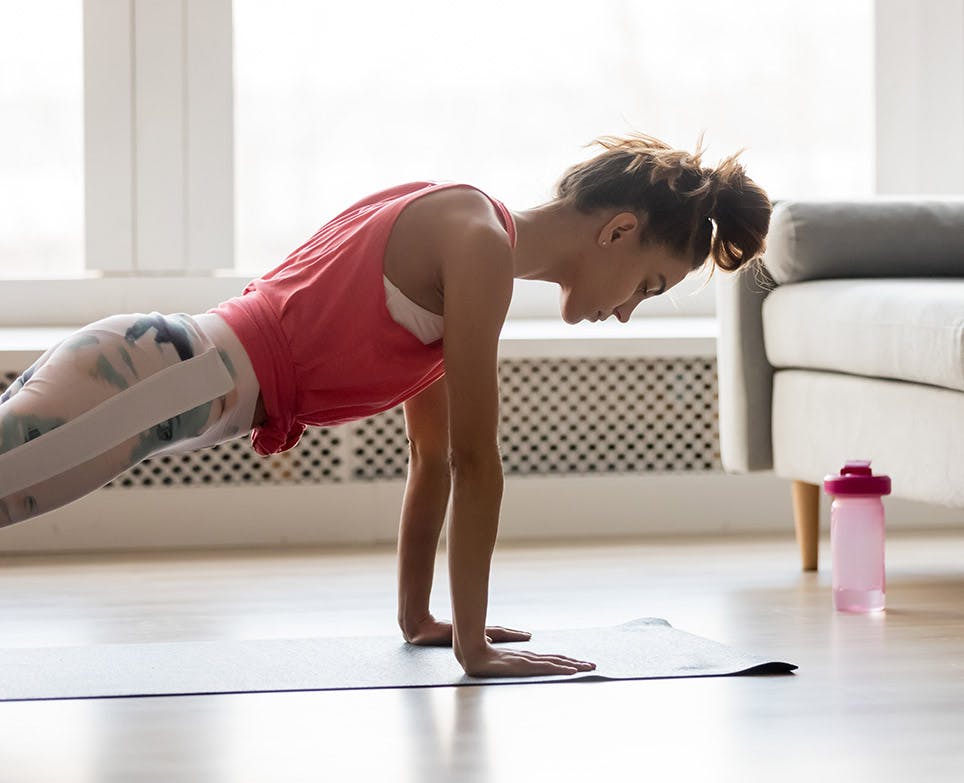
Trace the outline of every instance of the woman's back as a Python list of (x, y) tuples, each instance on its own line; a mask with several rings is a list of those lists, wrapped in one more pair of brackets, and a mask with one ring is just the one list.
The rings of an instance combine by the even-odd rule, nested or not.
[[(475, 188), (457, 183), (412, 182), (370, 195), (336, 216), (277, 267), (249, 284), (241, 295), (212, 309), (228, 322), (248, 351), (260, 383), (267, 420), (251, 437), (257, 452), (267, 454), (293, 447), (307, 425), (326, 426), (359, 419), (391, 408), (437, 380), (444, 372), (441, 340), (427, 345), (395, 321), (386, 306), (383, 274), (409, 298), (426, 309), (441, 314), (441, 292), (437, 284), (437, 261), (431, 253), (429, 214), (440, 206), (427, 203), (454, 188)], [(511, 246), (515, 241), (515, 227), (508, 209), (499, 201), (487, 196), (499, 215)], [(425, 198), (426, 208), (417, 203)]]

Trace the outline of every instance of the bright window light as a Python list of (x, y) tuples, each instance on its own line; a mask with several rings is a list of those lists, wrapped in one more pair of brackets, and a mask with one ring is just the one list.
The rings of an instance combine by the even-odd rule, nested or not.
[(0, 276), (25, 278), (75, 276), (82, 272), (84, 243), (82, 3), (75, 0), (34, 0), (18, 3), (4, 3), (0, 8)]
[(318, 3), (307, 0), (235, 0), (237, 265), (244, 272), (259, 272), (274, 266), (332, 216), (359, 197), (392, 184), (423, 179), (467, 181), (486, 190), (517, 210), (550, 200), (552, 185), (567, 166), (594, 153), (583, 146), (596, 136), (636, 129), (659, 137), (676, 146), (691, 148), (705, 129), (709, 164), (743, 147), (748, 172), (775, 197), (847, 197), (873, 193), (873, 29), (871, 0), (844, 3), (738, 0), (725, 3), (600, 0), (596, 3), (529, 0), (484, 5), (427, 0), (412, 2)]

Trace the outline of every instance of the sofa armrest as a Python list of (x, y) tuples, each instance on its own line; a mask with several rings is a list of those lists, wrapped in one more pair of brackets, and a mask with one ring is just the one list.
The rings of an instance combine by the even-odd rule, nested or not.
[(815, 279), (901, 277), (964, 276), (964, 199), (910, 199), (905, 197), (844, 201), (782, 201), (775, 206), (771, 219), (764, 262), (774, 281), (780, 285)]
[(716, 295), (718, 325), (717, 360), (721, 461), (726, 472), (741, 473), (772, 469), (771, 409), (773, 369), (767, 359), (764, 347), (762, 313), (763, 301), (775, 285), (764, 267), (755, 264), (736, 273), (718, 275)]

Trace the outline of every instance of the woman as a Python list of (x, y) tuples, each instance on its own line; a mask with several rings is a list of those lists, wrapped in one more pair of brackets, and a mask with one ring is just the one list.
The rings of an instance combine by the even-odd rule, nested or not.
[[(624, 323), (642, 300), (663, 294), (708, 260), (733, 272), (762, 253), (771, 210), (770, 200), (731, 156), (714, 169), (701, 166), (701, 151), (689, 155), (643, 134), (598, 139), (605, 151), (565, 172), (550, 203), (517, 213), (473, 186), (453, 183), (412, 182), (368, 196), (332, 219), (274, 270), (249, 283), (242, 294), (201, 315), (116, 315), (87, 326), (45, 353), (0, 398), (0, 526), (36, 516), (89, 493), (148, 456), (197, 449), (249, 433), (255, 450), (264, 456), (294, 447), (307, 426), (328, 426), (368, 416), (403, 403), (410, 446), (410, 463), (399, 536), (399, 623), (406, 641), (416, 644), (450, 644), (467, 675), (520, 676), (583, 672), (595, 665), (561, 656), (495, 648), (492, 642), (528, 640), (529, 633), (485, 625), (489, 571), (504, 484), (497, 436), (499, 413), (497, 349), (515, 278), (551, 281), (560, 287), (562, 317), (569, 323), (615, 317)], [(434, 556), (450, 493), (453, 506), (448, 541), (453, 623), (437, 620), (429, 612)]]

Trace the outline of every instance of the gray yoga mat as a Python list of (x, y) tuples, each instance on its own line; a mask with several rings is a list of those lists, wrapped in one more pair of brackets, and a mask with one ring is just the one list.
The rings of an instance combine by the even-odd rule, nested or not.
[(530, 642), (499, 644), (499, 648), (517, 648), (564, 655), (598, 664), (592, 672), (565, 675), (519, 678), (474, 678), (465, 675), (449, 648), (412, 646), (395, 636), (328, 638), (240, 640), (0, 649), (0, 701), (295, 691), (508, 684), (584, 680), (609, 680), (787, 673), (798, 667), (789, 663), (770, 661), (673, 628), (667, 621), (657, 618), (642, 618), (614, 627), (535, 631)]

